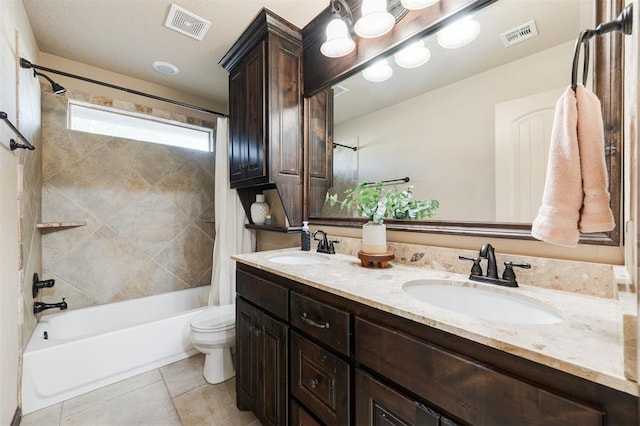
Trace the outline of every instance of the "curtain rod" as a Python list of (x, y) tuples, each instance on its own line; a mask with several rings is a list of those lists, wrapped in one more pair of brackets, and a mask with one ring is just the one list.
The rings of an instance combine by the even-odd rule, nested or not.
[(36, 65), (23, 58), (20, 58), (20, 66), (23, 68), (33, 68), (60, 75), (107, 87), (146, 97), (168, 103), (195, 110), (222, 116), (223, 117), (229, 117), (227, 114), (182, 102), (173, 100), (127, 88), (96, 80), (72, 74), (43, 66)]

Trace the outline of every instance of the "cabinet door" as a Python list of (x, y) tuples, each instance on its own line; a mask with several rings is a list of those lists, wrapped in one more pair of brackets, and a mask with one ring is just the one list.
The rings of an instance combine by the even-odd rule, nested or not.
[(289, 412), (288, 407), (288, 326), (266, 315), (260, 313), (260, 347), (259, 360), (261, 373), (260, 378), (260, 389), (261, 393), (258, 402), (258, 417), (263, 425), (288, 425), (287, 417)]
[(237, 407), (241, 410), (256, 411), (256, 403), (258, 392), (258, 337), (259, 329), (256, 325), (258, 320), (257, 316), (258, 312), (255, 308), (245, 302), (240, 298), (236, 298), (236, 342), (235, 346), (236, 362), (236, 381)]
[(322, 215), (322, 209), (325, 202), (326, 193), (333, 183), (333, 89), (329, 88), (305, 98), (306, 129), (305, 142), (305, 160), (308, 172), (306, 176), (307, 180), (305, 184), (308, 203), (305, 217), (316, 217)]
[(239, 186), (241, 182), (266, 176), (265, 157), (265, 62), (265, 42), (260, 42), (230, 73), (229, 86), (230, 128), (228, 151), (231, 187)]
[(356, 373), (356, 416), (355, 420), (357, 425), (368, 426), (407, 426), (411, 425), (428, 426), (439, 426), (441, 416), (423, 405), (401, 394), (389, 387), (381, 383), (359, 369)]

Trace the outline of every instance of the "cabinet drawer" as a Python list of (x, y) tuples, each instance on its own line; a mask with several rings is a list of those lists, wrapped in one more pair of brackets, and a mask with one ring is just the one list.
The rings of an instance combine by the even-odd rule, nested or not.
[(292, 331), (291, 336), (291, 390), (293, 395), (307, 407), (323, 422), (329, 425), (343, 425), (350, 424), (350, 404), (349, 400), (350, 390), (350, 368), (348, 364), (330, 353)]
[(490, 367), (423, 341), (356, 317), (355, 326), (355, 353), (357, 361), (397, 383), (428, 401), (466, 422), (481, 425), (510, 424), (529, 425), (542, 424), (546, 426), (574, 424), (579, 425), (604, 425), (604, 413), (600, 410), (569, 399), (497, 371)]
[(291, 426), (322, 426), (322, 424), (316, 421), (307, 411), (292, 400), (291, 403), (291, 417), (290, 415), (291, 422)]
[(286, 321), (288, 320), (288, 310), (289, 306), (288, 293), (288, 289), (284, 287), (241, 270), (237, 270), (236, 291), (239, 295), (261, 307), (270, 313)]
[(356, 374), (355, 390), (356, 394), (356, 412), (355, 424), (361, 426), (387, 425), (392, 426), (406, 426), (410, 425), (423, 426), (440, 426), (441, 416), (418, 402), (405, 396), (374, 379), (369, 375), (358, 370)]
[(350, 352), (350, 314), (325, 304), (293, 292), (291, 294), (291, 324), (302, 331), (343, 354), (348, 355)]

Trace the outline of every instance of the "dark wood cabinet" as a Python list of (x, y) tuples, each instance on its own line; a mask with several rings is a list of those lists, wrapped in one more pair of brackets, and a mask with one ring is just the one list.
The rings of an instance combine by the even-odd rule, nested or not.
[(305, 217), (317, 217), (322, 215), (322, 211), (327, 191), (333, 184), (333, 138), (334, 116), (333, 100), (334, 96), (332, 88), (327, 88), (305, 99), (304, 105), (305, 113), (305, 167), (307, 171), (305, 175), (306, 199), (305, 205), (306, 209)]
[(273, 318), (265, 312), (249, 303), (239, 296), (236, 302), (236, 383), (237, 405), (239, 409), (253, 411), (263, 425), (284, 425), (288, 424), (289, 377), (288, 372), (288, 341), (289, 327), (283, 322)]
[(264, 93), (266, 42), (262, 41), (251, 50), (247, 55), (233, 70), (229, 78), (229, 106), (231, 121), (228, 155), (229, 159), (229, 168), (231, 187), (235, 186), (242, 182), (263, 181), (267, 173), (265, 160), (266, 136), (264, 129), (265, 98)]
[[(634, 426), (638, 424), (637, 397), (607, 387), (379, 310), (268, 272), (239, 263), (237, 267), (237, 339), (236, 355), (238, 408), (254, 411), (264, 424), (327, 425), (385, 425), (454, 426), (460, 424), (485, 425), (607, 425)], [(281, 412), (289, 409), (289, 416)]]
[[(220, 63), (229, 73), (229, 102), (230, 118), (229, 147), (230, 182), (231, 188), (243, 188), (261, 186), (268, 188), (277, 187), (290, 226), (301, 226), (303, 209), (303, 132), (302, 77), (302, 37), (299, 29), (268, 10), (263, 9), (222, 59)], [(238, 192), (242, 196), (256, 195), (251, 191)], [(249, 206), (253, 200), (243, 200), (243, 206)]]

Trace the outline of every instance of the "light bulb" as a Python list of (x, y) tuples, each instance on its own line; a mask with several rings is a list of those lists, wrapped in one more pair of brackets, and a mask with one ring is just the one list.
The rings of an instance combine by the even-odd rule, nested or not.
[(431, 54), (428, 48), (425, 47), (423, 41), (419, 39), (419, 41), (412, 43), (394, 55), (394, 59), (397, 65), (406, 68), (416, 68), (426, 63), (430, 58)]
[(364, 0), (361, 7), (362, 15), (355, 24), (354, 29), (359, 36), (365, 38), (374, 38), (384, 35), (392, 29), (395, 23), (395, 19), (393, 15), (387, 12), (387, 0)]
[(474, 41), (479, 35), (481, 27), (479, 22), (470, 16), (459, 20), (445, 27), (437, 33), (437, 38), (438, 44), (444, 48), (453, 49), (462, 47)]
[(326, 41), (322, 44), (320, 49), (322, 54), (328, 57), (335, 58), (344, 56), (352, 52), (355, 48), (355, 43), (349, 34), (346, 23), (340, 17), (335, 17), (327, 24), (326, 31)]
[(438, 2), (440, 0), (401, 0), (401, 4), (405, 9), (412, 10), (417, 10), (425, 8), (430, 6)]
[(382, 82), (387, 80), (393, 75), (393, 70), (388, 63), (387, 59), (379, 60), (364, 70), (363, 70), (362, 74), (365, 79), (372, 82)]

